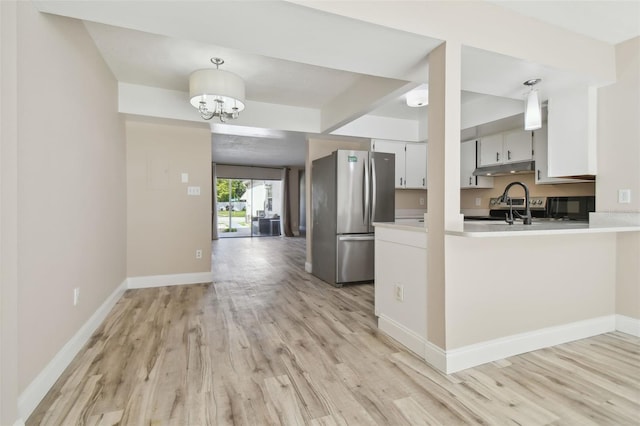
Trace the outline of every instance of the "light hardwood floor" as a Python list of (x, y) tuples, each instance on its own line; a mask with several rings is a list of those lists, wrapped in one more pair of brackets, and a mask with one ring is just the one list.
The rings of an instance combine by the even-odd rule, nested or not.
[(127, 291), (97, 332), (30, 417), (26, 425), (277, 425), (309, 424), (314, 425), (448, 425), (471, 424), (498, 425), (637, 425), (640, 418), (640, 340), (621, 333), (612, 333), (514, 357), (447, 376), (442, 375), (377, 331), (373, 308), (373, 285), (331, 287), (304, 272), (304, 239), (256, 238), (219, 240), (213, 244), (214, 283)]

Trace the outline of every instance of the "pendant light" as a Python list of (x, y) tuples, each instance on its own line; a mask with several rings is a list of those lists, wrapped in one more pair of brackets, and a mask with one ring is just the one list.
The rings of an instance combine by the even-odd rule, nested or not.
[(537, 89), (533, 87), (542, 80), (541, 79), (537, 79), (531, 79), (524, 82), (523, 84), (529, 87), (530, 89), (525, 100), (524, 130), (536, 130), (541, 128), (542, 126), (541, 105)]
[(229, 119), (237, 119), (240, 113), (245, 107), (245, 90), (244, 81), (236, 74), (226, 71), (220, 70), (219, 66), (223, 64), (224, 60), (220, 58), (212, 58), (211, 62), (216, 65), (216, 69), (203, 69), (195, 71), (191, 74), (189, 83), (190, 91), (190, 103), (199, 110), (201, 117), (207, 121), (216, 116), (223, 122)]

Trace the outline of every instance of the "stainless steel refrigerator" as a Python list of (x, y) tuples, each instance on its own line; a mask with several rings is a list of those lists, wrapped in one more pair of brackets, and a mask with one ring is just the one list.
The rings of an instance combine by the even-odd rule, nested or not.
[(373, 222), (393, 222), (395, 217), (395, 154), (363, 151), (337, 150), (330, 155), (313, 161), (312, 166), (312, 273), (319, 278), (338, 287), (345, 283), (362, 282), (371, 282), (374, 278), (374, 235)]

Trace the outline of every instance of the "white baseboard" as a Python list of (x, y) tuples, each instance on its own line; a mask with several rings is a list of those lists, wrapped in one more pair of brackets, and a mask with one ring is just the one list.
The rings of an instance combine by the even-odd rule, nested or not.
[(423, 337), (399, 323), (381, 314), (378, 318), (378, 328), (386, 334), (403, 345), (410, 350), (422, 357), (425, 355), (425, 346), (428, 342)]
[(633, 319), (619, 315), (610, 315), (518, 334), (445, 351), (402, 325), (382, 315), (378, 319), (378, 328), (410, 350), (423, 357), (426, 362), (444, 373), (450, 374), (462, 370), (528, 352), (617, 330), (637, 336), (640, 332), (640, 320)]
[(516, 355), (609, 332), (616, 330), (615, 315), (605, 316), (518, 334), (446, 351), (446, 373), (452, 373), (486, 363), (495, 361)]
[(616, 315), (615, 322), (615, 329), (618, 331), (635, 336), (636, 337), (640, 337), (640, 319), (637, 319), (622, 315)]
[(309, 262), (305, 262), (305, 271), (308, 273), (312, 273), (312, 264)]
[(213, 281), (213, 272), (201, 272), (197, 273), (189, 273), (165, 275), (130, 277), (127, 280), (127, 289), (135, 289), (159, 287), (167, 286), (180, 285), (203, 283), (208, 283)]
[(447, 361), (446, 352), (441, 348), (430, 342), (425, 343), (424, 357), (425, 361), (437, 369), (442, 372), (447, 372)]
[(88, 320), (62, 348), (18, 397), (18, 414), (20, 418), (14, 425), (24, 425), (23, 419), (27, 419), (71, 362), (95, 331), (102, 323), (111, 310), (124, 293), (127, 287), (127, 279), (120, 284)]

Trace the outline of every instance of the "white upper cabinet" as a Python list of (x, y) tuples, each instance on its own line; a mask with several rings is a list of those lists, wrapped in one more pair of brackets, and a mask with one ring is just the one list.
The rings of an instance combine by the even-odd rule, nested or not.
[(534, 131), (533, 138), (534, 149), (535, 169), (535, 183), (540, 184), (576, 183), (584, 182), (588, 182), (588, 181), (577, 179), (573, 179), (550, 177), (548, 174), (548, 158), (547, 149), (548, 149), (547, 126), (546, 125), (539, 129)]
[(481, 166), (487, 166), (501, 164), (503, 163), (503, 157), (502, 153), (503, 145), (503, 135), (500, 134), (493, 135), (484, 137), (479, 140), (479, 149), (478, 164)]
[(595, 175), (597, 174), (596, 152), (597, 94), (597, 89), (592, 87), (570, 89), (560, 93), (555, 93), (548, 101), (548, 174), (553, 177)]
[(406, 183), (405, 166), (405, 142), (382, 140), (371, 140), (371, 150), (375, 152), (383, 152), (395, 154), (395, 188), (404, 188)]
[(473, 188), (493, 188), (493, 177), (479, 176), (474, 176), (473, 173), (476, 169), (477, 157), (477, 141), (475, 140), (466, 141), (461, 143), (460, 152), (461, 163), (460, 168), (460, 186), (462, 189)]
[(478, 166), (488, 166), (533, 160), (532, 159), (532, 137), (531, 132), (522, 130), (514, 130), (480, 138), (479, 143), (479, 147)]
[(406, 188), (411, 188), (426, 189), (427, 185), (427, 143), (407, 143), (405, 147), (406, 161), (405, 160), (406, 172)]
[(514, 130), (504, 133), (503, 150), (503, 155), (504, 163), (509, 163), (527, 161), (532, 161), (532, 132), (523, 130)]
[(394, 141), (374, 139), (371, 142), (371, 150), (377, 152), (385, 152), (395, 154), (395, 187), (399, 189), (421, 189), (426, 187), (427, 153), (426, 143), (408, 143), (400, 141)]

